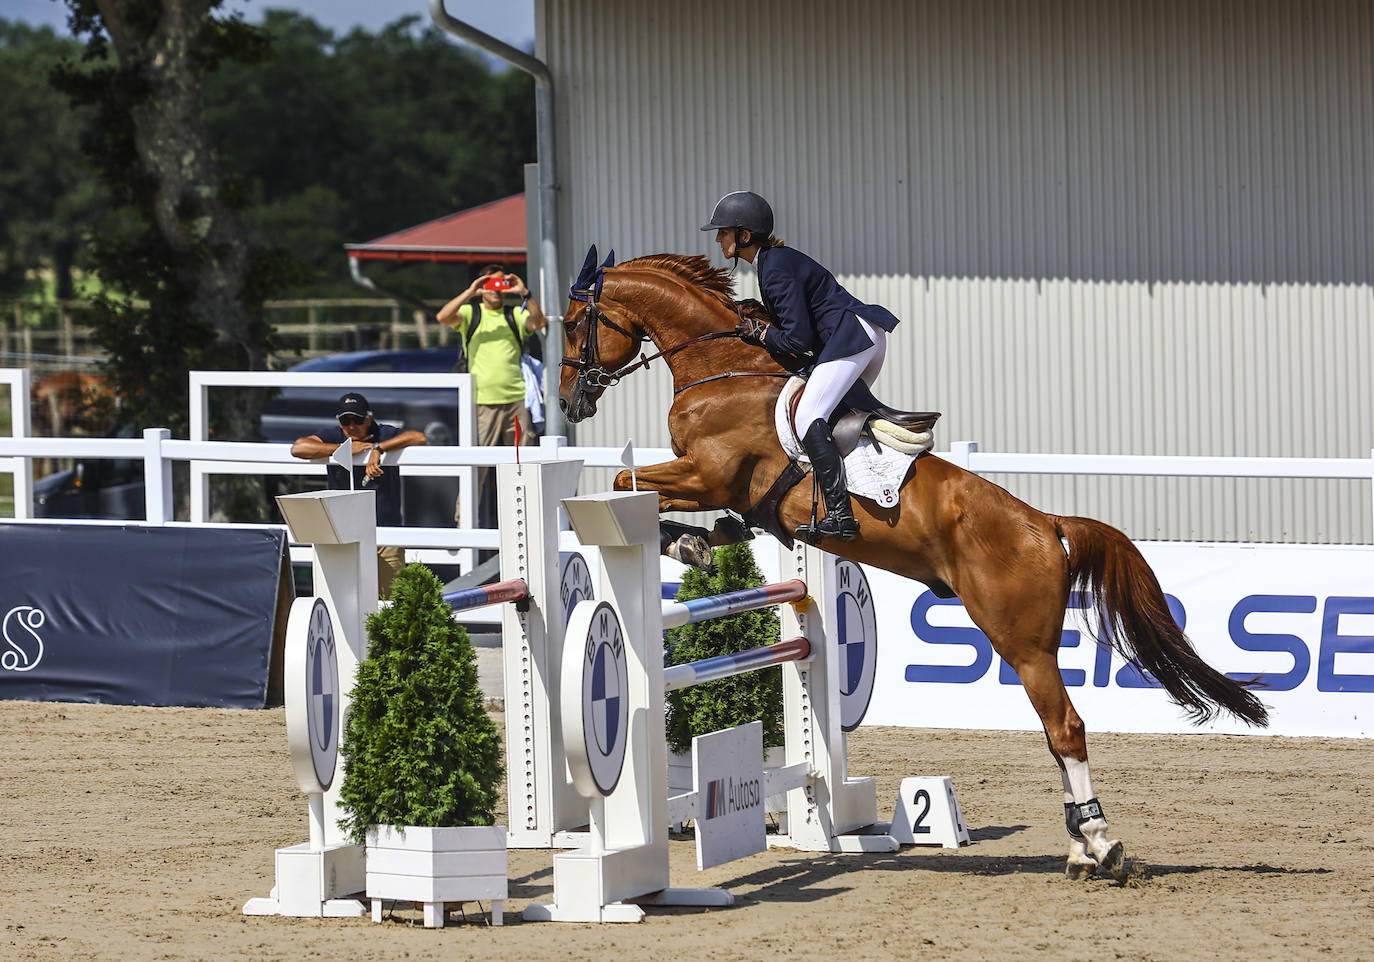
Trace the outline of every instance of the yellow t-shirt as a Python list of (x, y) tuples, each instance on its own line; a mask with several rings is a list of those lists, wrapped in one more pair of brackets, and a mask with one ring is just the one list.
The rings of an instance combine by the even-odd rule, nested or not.
[[(490, 405), (506, 404), (525, 399), (525, 387), (520, 364), (523, 339), (527, 334), (525, 327), (530, 312), (521, 306), (513, 308), (514, 321), (522, 342), (517, 343), (503, 309), (493, 310), (477, 301), (460, 307), (457, 313), (457, 328), (459, 335), (467, 345), (469, 373), (473, 376), (475, 403)], [(475, 310), (480, 310), (480, 318), (470, 340), (466, 337)]]

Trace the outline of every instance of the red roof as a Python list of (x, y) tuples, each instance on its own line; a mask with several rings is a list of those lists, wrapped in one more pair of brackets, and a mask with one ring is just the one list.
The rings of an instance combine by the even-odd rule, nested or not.
[(417, 261), (526, 261), (526, 196), (517, 194), (380, 237), (366, 243), (344, 245), (349, 257), (367, 260)]

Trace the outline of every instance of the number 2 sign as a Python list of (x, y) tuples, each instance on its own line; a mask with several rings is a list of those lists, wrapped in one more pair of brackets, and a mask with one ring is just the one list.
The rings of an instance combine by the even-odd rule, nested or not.
[(901, 844), (924, 845), (939, 845), (946, 848), (957, 848), (971, 842), (950, 777), (945, 776), (906, 777), (901, 783), (899, 797), (896, 803), (891, 833)]

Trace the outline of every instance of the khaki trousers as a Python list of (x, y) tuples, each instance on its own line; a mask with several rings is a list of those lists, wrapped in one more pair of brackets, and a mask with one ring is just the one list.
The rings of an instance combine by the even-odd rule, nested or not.
[[(529, 413), (523, 401), (516, 401), (507, 404), (495, 405), (476, 405), (476, 443), (485, 446), (515, 444), (515, 422), (519, 420), (521, 447), (538, 443)], [(495, 494), (493, 481), (494, 473), (491, 468), (479, 468), (477, 474), (478, 504), (478, 526), (494, 527), (496, 522)], [(460, 518), (461, 497), (455, 501), (454, 518), (456, 523)]]
[(405, 565), (405, 548), (398, 546), (378, 546), (377, 552), (378, 558), (378, 588), (379, 600), (389, 600), (392, 583), (396, 576)]

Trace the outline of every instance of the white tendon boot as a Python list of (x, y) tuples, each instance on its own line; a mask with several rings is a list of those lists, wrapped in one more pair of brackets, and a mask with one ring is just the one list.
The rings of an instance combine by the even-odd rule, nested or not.
[(1065, 799), (1066, 826), (1071, 839), (1066, 870), (1067, 877), (1077, 880), (1090, 877), (1099, 869), (1106, 870), (1115, 880), (1122, 881), (1126, 875), (1126, 863), (1123, 846), (1119, 841), (1108, 838), (1106, 821), (1092, 788), (1088, 762), (1062, 758), (1064, 767), (1061, 773)]

